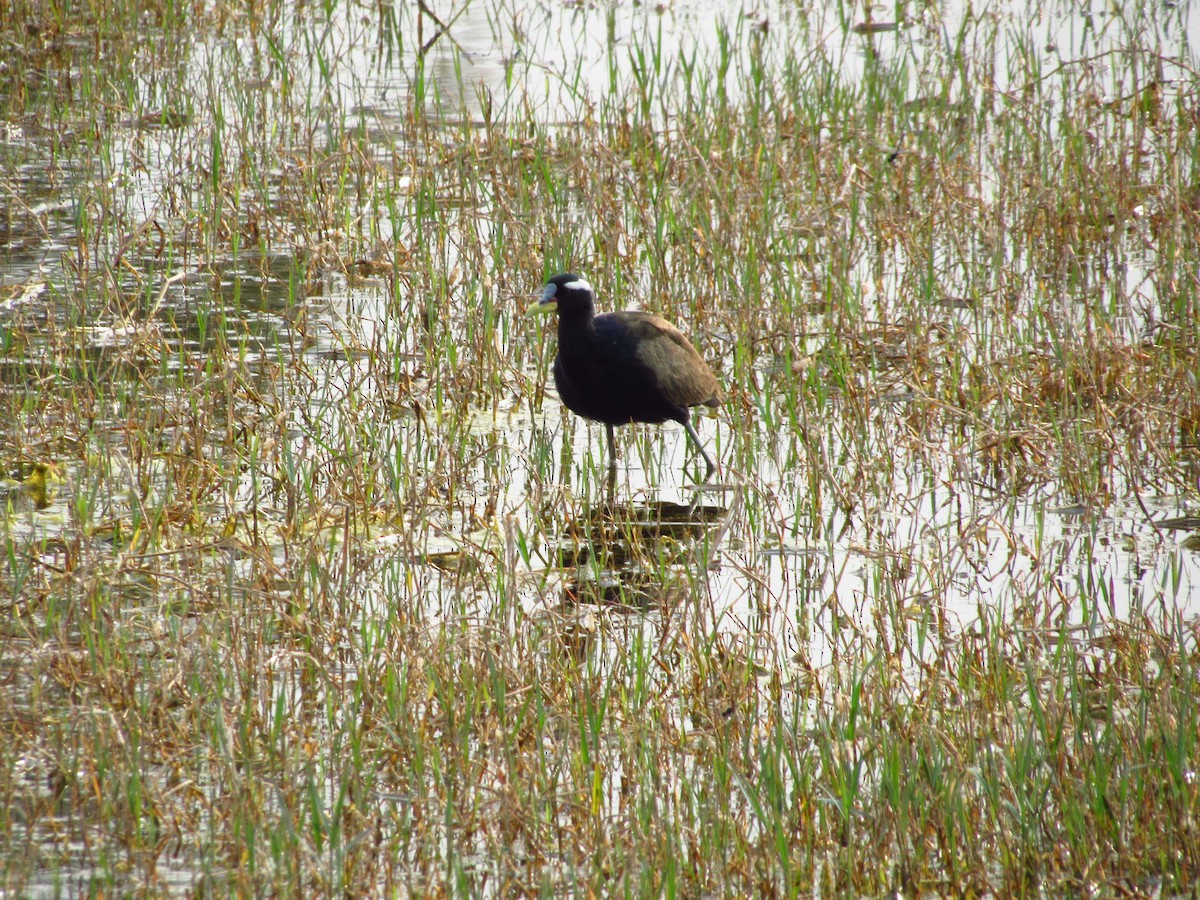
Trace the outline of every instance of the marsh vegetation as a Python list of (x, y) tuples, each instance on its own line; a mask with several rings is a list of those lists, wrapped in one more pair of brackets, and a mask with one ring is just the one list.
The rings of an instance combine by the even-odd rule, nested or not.
[[(0, 436), (3, 560), (0, 566), (0, 830), (4, 896), (211, 894), (770, 896), (1193, 896), (1200, 888), (1200, 652), (1200, 88), (1191, 41), (1200, 31), (1196, 4), (923, 6), (452, 2), (10, 2), (0, 5)], [(583, 271), (609, 308), (644, 308), (681, 325), (716, 371), (726, 400), (698, 429), (723, 477), (696, 492), (683, 428), (620, 428), (617, 484), (605, 486), (605, 431), (565, 412), (552, 391), (553, 330), (521, 315), (549, 274)]]

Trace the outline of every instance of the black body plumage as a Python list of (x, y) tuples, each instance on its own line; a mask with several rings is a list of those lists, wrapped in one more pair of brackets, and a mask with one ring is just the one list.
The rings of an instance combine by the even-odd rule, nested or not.
[(561, 401), (576, 414), (607, 425), (611, 466), (615, 466), (613, 427), (634, 422), (657, 424), (670, 420), (682, 423), (708, 465), (708, 477), (716, 468), (690, 422), (690, 407), (719, 405), (720, 392), (715, 376), (692, 345), (677, 328), (659, 317), (644, 312), (628, 311), (595, 314), (594, 293), (589, 283), (571, 272), (555, 276), (547, 283), (541, 300), (530, 311), (557, 311), (559, 348), (552, 371)]

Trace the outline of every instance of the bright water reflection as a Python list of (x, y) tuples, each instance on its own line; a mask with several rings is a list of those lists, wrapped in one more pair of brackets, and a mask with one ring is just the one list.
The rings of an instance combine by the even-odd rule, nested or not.
[[(755, 4), (752, 8), (681, 0), (672, 4), (456, 4), (430, 14), (409, 3), (386, 7), (336, 4), (321, 30), (301, 15), (279, 21), (269, 47), (251, 37), (199, 46), (187, 78), (202, 100), (183, 127), (117, 138), (109, 165), (132, 220), (146, 222), (162, 212), (171, 179), (205, 169), (202, 152), (217, 100), (228, 125), (271, 117), (278, 91), (302, 92), (314, 106), (338, 109), (347, 129), (366, 128), (382, 161), (390, 160), (410, 104), (477, 122), (532, 119), (568, 128), (600, 107), (646, 98), (667, 142), (692, 90), (715, 93), (734, 105), (753, 80), (725, 78), (731, 67), (775, 79), (790, 67), (899, 80), (913, 105), (938, 97), (948, 107), (1006, 103), (1041, 86), (1028, 73), (1078, 66), (1080, 85), (1103, 104), (1158, 83), (1167, 98), (1190, 65), (1192, 41), (1200, 34), (1200, 7), (1182, 3), (1152, 16), (1144, 8), (1080, 10), (1070, 3), (1042, 7), (1033, 18), (1020, 3), (915, 8), (901, 22), (865, 21), (844, 5)], [(967, 627), (983, 606), (1017, 609), (1052, 586), (1069, 618), (1090, 627), (1098, 618), (1160, 605), (1200, 613), (1195, 554), (1181, 548), (1179, 533), (1156, 531), (1117, 475), (1110, 489), (1117, 503), (1073, 514), (1057, 510), (1066, 502), (1052, 485), (1031, 489), (1015, 501), (982, 478), (983, 462), (946, 447), (906, 447), (903, 397), (880, 411), (877, 460), (846, 460), (848, 442), (834, 423), (820, 429), (816, 448), (787, 426), (755, 424), (759, 456), (749, 470), (724, 473), (747, 494), (745, 506), (720, 497), (733, 510), (753, 508), (755, 516), (730, 523), (725, 541), (698, 563), (722, 628), (762, 630), (785, 656), (803, 652), (815, 665), (837, 655), (842, 617), (904, 633), (925, 627), (931, 603), (944, 610), (951, 628)], [(516, 517), (521, 532), (553, 539), (588, 503), (600, 480), (582, 469), (599, 456), (600, 432), (564, 415), (551, 393), (538, 411), (522, 395), (482, 402), (468, 437), (468, 464), (453, 471), (497, 518)], [(334, 281), (307, 325), (321, 392), (290, 423), (301, 434), (311, 414), (336, 421), (351, 394), (382, 407), (389, 403), (358, 354), (389, 353), (411, 370), (418, 391), (435, 392), (417, 334), (390, 323), (394, 300), (383, 281), (353, 288)], [(682, 431), (670, 425), (625, 438), (619, 492), (631, 501), (691, 503), (690, 485), (678, 478), (687, 448)], [(1130, 242), (1095, 279), (1099, 301), (1127, 304), (1127, 338), (1137, 338), (1158, 301), (1136, 245), (1149, 252), (1149, 234), (1135, 225)], [(438, 471), (437, 451), (415, 412), (378, 420), (383, 456)], [(882, 253), (876, 271), (861, 271), (863, 315), (884, 317), (910, 270), (899, 254)], [(409, 557), (459, 548), (453, 536), (468, 527), (458, 509), (410, 537)], [(836, 485), (860, 477), (875, 479), (878, 506), (842, 510), (836, 504)], [(74, 226), (64, 220), (37, 258), (18, 257), (13, 265), (35, 269), (69, 246)], [(537, 332), (514, 317), (521, 298), (497, 297), (510, 342), (534, 342)], [(1155, 518), (1179, 514), (1186, 498), (1149, 492), (1141, 498)], [(531, 609), (545, 601), (539, 573), (550, 554), (533, 553), (525, 599)], [(737, 443), (729, 421), (704, 422), (701, 433), (718, 452)], [(262, 73), (253, 97), (218, 73), (233, 63)], [(556, 483), (530, 483), (530, 461), (545, 456), (558, 461)], [(418, 240), (384, 216), (366, 225), (383, 239)], [(1122, 80), (1131, 70), (1114, 62), (1129, 52), (1152, 68), (1137, 85)], [(428, 282), (398, 287), (401, 301), (423, 304)], [(456, 298), (493, 273), (459, 272)], [(440, 259), (443, 278), (460, 267), (453, 239)], [(272, 56), (304, 61), (298, 82), (275, 65)], [(564, 498), (550, 522), (530, 497)], [(274, 177), (302, 164), (302, 145), (296, 158), (265, 167)], [(968, 310), (948, 320), (968, 334), (979, 320)], [(630, 302), (653, 303), (632, 271)], [(462, 227), (498, 209), (461, 210)], [(819, 512), (810, 501), (814, 484), (830, 487)], [(898, 613), (889, 623), (872, 614), (882, 601)], [(309, 134), (312, 147), (335, 143), (337, 134)], [(703, 336), (707, 346), (731, 350), (717, 334)], [(1024, 272), (1024, 285), (1035, 290), (1040, 273)], [(837, 402), (818, 414), (836, 424)], [(171, 295), (190, 316), (188, 293)], [(773, 360), (755, 369), (769, 379)], [(529, 292), (543, 273), (530, 270)]]

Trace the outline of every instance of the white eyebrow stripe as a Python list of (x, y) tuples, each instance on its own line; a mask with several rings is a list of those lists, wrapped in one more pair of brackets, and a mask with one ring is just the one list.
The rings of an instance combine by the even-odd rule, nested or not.
[(582, 278), (579, 278), (563, 285), (564, 289), (569, 290), (585, 290), (589, 292), (593, 291), (592, 287), (589, 282)]

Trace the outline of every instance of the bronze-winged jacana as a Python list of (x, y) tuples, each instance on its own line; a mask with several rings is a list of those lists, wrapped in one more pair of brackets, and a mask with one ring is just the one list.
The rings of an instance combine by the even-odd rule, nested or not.
[(614, 426), (637, 422), (660, 424), (669, 419), (681, 423), (707, 464), (706, 481), (717, 469), (689, 419), (691, 406), (718, 407), (722, 395), (714, 374), (687, 338), (672, 324), (647, 312), (623, 311), (595, 315), (595, 294), (590, 284), (577, 274), (567, 273), (550, 278), (540, 299), (526, 312), (558, 312), (558, 352), (552, 368), (556, 387), (563, 403), (574, 413), (607, 426), (610, 473), (616, 473)]

